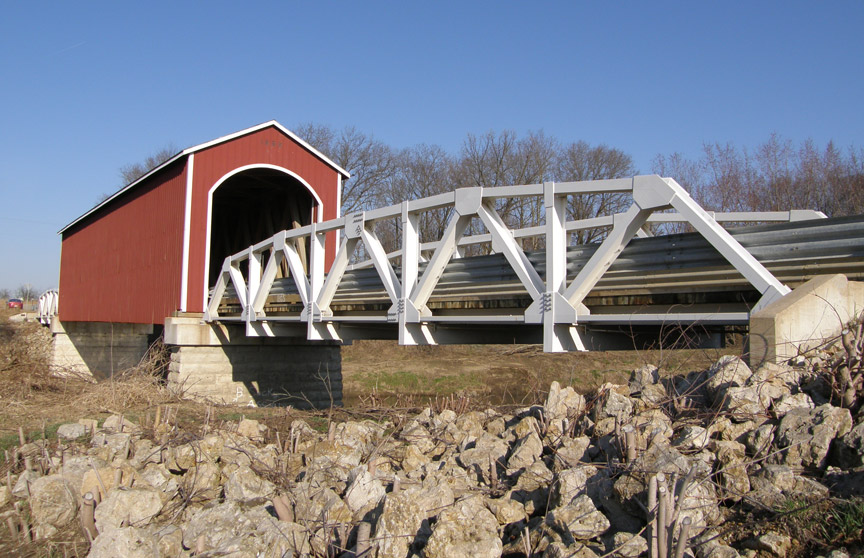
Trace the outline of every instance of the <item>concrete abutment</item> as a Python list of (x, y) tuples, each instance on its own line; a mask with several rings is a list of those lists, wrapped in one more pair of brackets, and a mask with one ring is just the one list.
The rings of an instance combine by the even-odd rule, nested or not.
[(850, 321), (860, 317), (864, 309), (864, 282), (849, 281), (845, 275), (835, 274), (814, 277), (785, 296), (751, 315), (749, 329), (749, 357), (752, 368), (764, 362), (781, 363), (819, 345), (829, 338), (837, 336)]

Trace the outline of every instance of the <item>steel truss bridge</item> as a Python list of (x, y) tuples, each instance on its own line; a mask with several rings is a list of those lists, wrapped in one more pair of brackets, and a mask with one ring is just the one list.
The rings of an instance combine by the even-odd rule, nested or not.
[[(702, 209), (674, 179), (651, 175), (622, 179), (464, 189), (283, 231), (225, 259), (203, 317), (206, 322), (244, 324), (246, 336), (285, 336), (349, 342), (356, 339), (397, 338), (404, 345), (460, 343), (542, 343), (544, 351), (552, 352), (633, 346), (634, 338), (646, 335), (656, 340), (659, 329), (707, 332), (709, 342), (728, 326), (746, 326), (751, 313), (788, 294), (791, 287), (819, 274), (844, 273), (852, 279), (864, 278), (864, 217), (829, 219), (815, 211), (710, 214)], [(619, 194), (632, 197), (632, 205), (620, 214), (568, 222), (567, 203), (573, 196)], [(496, 199), (528, 198), (543, 204), (545, 224), (512, 230), (496, 210)], [(424, 213), (444, 210), (450, 217), (440, 239), (421, 243), (419, 225)], [(375, 231), (386, 222), (399, 233), (398, 249), (388, 254)], [(572, 233), (603, 228), (602, 242), (572, 246)], [(676, 223), (693, 232), (652, 236), (649, 229), (664, 223)], [(329, 272), (325, 272), (327, 234), (340, 237)], [(477, 219), (486, 233), (465, 234)], [(543, 248), (530, 253), (522, 249), (526, 241)], [(486, 255), (463, 256), (472, 250)], [(728, 230), (721, 223), (740, 225)]]

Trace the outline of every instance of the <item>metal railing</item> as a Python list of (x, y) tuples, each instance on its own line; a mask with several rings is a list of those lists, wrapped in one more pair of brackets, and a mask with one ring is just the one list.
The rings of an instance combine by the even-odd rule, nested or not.
[(50, 326), (52, 318), (58, 314), (59, 310), (59, 291), (56, 289), (52, 289), (43, 293), (38, 300), (38, 319), (41, 324), (46, 326)]
[[(785, 295), (789, 290), (718, 222), (793, 221), (825, 217), (813, 211), (712, 214), (703, 210), (673, 179), (652, 175), (623, 179), (464, 189), (284, 231), (225, 259), (205, 313), (205, 321), (243, 321), (249, 336), (279, 336), (281, 324), (304, 325), (307, 340), (340, 340), (339, 324), (388, 324), (397, 329), (400, 344), (434, 344), (446, 338), (436, 324), (520, 324), (541, 327), (544, 351), (584, 350), (579, 325), (604, 321), (602, 316), (592, 315), (583, 302), (588, 294), (599, 284), (633, 238), (647, 235), (643, 228), (653, 223), (687, 223), (741, 276), (761, 295), (757, 309)], [(502, 256), (520, 291), (532, 301), (524, 311), (456, 315), (432, 311), (428, 305), (446, 270), (464, 247), (485, 243), (500, 260)], [(344, 278), (373, 268), (386, 296), (385, 310), (354, 315), (336, 315), (331, 307)], [(622, 194), (632, 196), (632, 205), (623, 213), (579, 221), (566, 221), (566, 208), (569, 197), (595, 194)], [(532, 198), (543, 203), (545, 224), (511, 231), (495, 208), (495, 201), (504, 198)], [(288, 268), (290, 280), (303, 308), (297, 316), (268, 315), (264, 307), (276, 288), (279, 269)], [(599, 227), (609, 228), (603, 241), (586, 251), (574, 277), (568, 237), (572, 232)], [(742, 320), (741, 312), (727, 315), (715, 311), (654, 315), (647, 312), (634, 319), (644, 321), (717, 322)], [(417, 225), (425, 212), (448, 209), (452, 215), (440, 239), (421, 244)], [(375, 232), (377, 223), (396, 219), (400, 235), (399, 250), (388, 253)], [(539, 238), (545, 249), (542, 262), (533, 262), (519, 244), (521, 239)], [(242, 310), (238, 316), (220, 316), (219, 309), (224, 295), (232, 289)], [(341, 238), (328, 273), (324, 270), (327, 257), (326, 236), (337, 232)], [(465, 234), (473, 220), (480, 220), (487, 233), (471, 235)], [(352, 257), (362, 245), (367, 261), (352, 264)], [(297, 247), (309, 245), (309, 262), (305, 261)]]

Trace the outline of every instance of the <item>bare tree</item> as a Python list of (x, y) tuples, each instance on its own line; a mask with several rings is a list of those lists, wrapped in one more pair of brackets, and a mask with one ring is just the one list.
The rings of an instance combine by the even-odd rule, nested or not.
[(169, 143), (160, 149), (147, 156), (143, 161), (122, 166), (119, 170), (120, 175), (124, 185), (130, 184), (143, 176), (153, 169), (167, 161), (176, 155), (179, 151), (173, 143)]
[(837, 216), (864, 213), (864, 151), (851, 147), (845, 153), (830, 142), (822, 149), (809, 139), (797, 146), (774, 133), (765, 142), (756, 147), (752, 154), (731, 144), (706, 144), (703, 148), (703, 156), (699, 161), (688, 160), (679, 154), (667, 156), (658, 155), (654, 161), (654, 171), (675, 178), (707, 209), (721, 211), (771, 211), (793, 209), (812, 209), (821, 211), (830, 216)]
[[(557, 162), (556, 178), (560, 181), (580, 181), (618, 178), (635, 175), (636, 171), (631, 156), (620, 150), (603, 145), (591, 146), (582, 140), (568, 145), (560, 152)], [(578, 220), (613, 214), (626, 209), (627, 198), (619, 194), (591, 194), (589, 195), (572, 196), (568, 202), (568, 218)], [(575, 237), (576, 244), (582, 244), (598, 240), (605, 235), (605, 231), (596, 228), (576, 232)]]
[(0, 299), (8, 300), (11, 296), (11, 292), (9, 289), (5, 288), (0, 288)]
[(392, 149), (382, 142), (352, 127), (347, 127), (338, 132), (327, 126), (311, 123), (304, 123), (293, 128), (298, 136), (323, 153), (335, 163), (349, 172), (352, 176), (343, 184), (342, 199), (342, 212), (347, 213), (364, 209), (371, 209), (382, 191), (386, 189), (394, 172), (394, 159)]
[[(525, 185), (543, 182), (552, 179), (558, 146), (554, 139), (546, 136), (542, 131), (530, 133), (520, 140), (514, 131), (490, 132), (480, 136), (469, 134), (462, 146), (456, 172), (456, 180), (460, 186), (472, 186), (491, 187), (507, 185)], [(496, 208), (503, 220), (513, 227), (520, 228), (537, 224), (542, 221), (542, 200), (527, 198), (509, 198), (497, 200)], [(524, 243), (526, 248), (539, 248), (534, 240)], [(475, 224), (471, 232), (482, 232)]]
[[(168, 143), (162, 148), (149, 155), (142, 161), (121, 166), (118, 172), (122, 183), (120, 189), (134, 182), (149, 172), (170, 159), (176, 155), (179, 151), (172, 143)], [(113, 195), (114, 192), (101, 194), (97, 199), (97, 204), (102, 203)]]
[(37, 290), (30, 284), (21, 284), (16, 290), (16, 296), (24, 301), (29, 301), (33, 300), (38, 297)]

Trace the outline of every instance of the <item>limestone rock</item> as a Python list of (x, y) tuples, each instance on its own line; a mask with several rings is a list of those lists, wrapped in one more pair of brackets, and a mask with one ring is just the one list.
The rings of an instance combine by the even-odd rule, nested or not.
[(774, 402), (772, 409), (778, 417), (782, 417), (791, 410), (799, 408), (810, 409), (815, 408), (815, 405), (811, 397), (805, 393), (801, 392), (801, 393), (786, 395)]
[(842, 437), (852, 429), (852, 419), (849, 410), (825, 404), (814, 409), (799, 408), (789, 411), (780, 422), (775, 439), (777, 447), (784, 450), (783, 454), (772, 456), (772, 462), (782, 461), (786, 465), (824, 468), (827, 463), (827, 457), (830, 446), (835, 437)]
[(607, 531), (610, 526), (609, 520), (595, 507), (591, 498), (584, 494), (578, 496), (565, 506), (553, 509), (547, 515), (545, 520), (548, 525), (553, 527), (562, 534), (564, 542), (571, 544), (575, 540), (586, 540), (598, 537)]
[(76, 518), (78, 506), (78, 501), (69, 484), (61, 475), (49, 475), (34, 480), (30, 486), (30, 507), (33, 520), (36, 525), (49, 525), (55, 527), (63, 527)]
[(544, 412), (547, 420), (556, 420), (566, 418), (573, 419), (583, 412), (585, 407), (585, 398), (571, 387), (562, 388), (557, 381), (553, 381), (550, 387), (544, 407)]
[(612, 548), (616, 550), (614, 556), (619, 556), (623, 558), (637, 558), (643, 554), (648, 552), (649, 548), (646, 539), (637, 534), (622, 532), (617, 532), (612, 539)]
[(710, 432), (706, 429), (697, 425), (688, 425), (683, 427), (676, 438), (672, 442), (675, 446), (687, 451), (698, 451), (704, 449), (710, 441)]
[(130, 421), (126, 418), (120, 415), (115, 414), (106, 418), (101, 429), (113, 432), (127, 432), (140, 434), (142, 430), (140, 426)]
[(487, 498), (486, 503), (487, 508), (493, 513), (500, 525), (506, 525), (527, 519), (524, 505), (517, 501), (507, 498), (497, 498), (495, 499)]
[(263, 441), (264, 434), (267, 430), (266, 425), (260, 424), (257, 420), (249, 419), (243, 419), (238, 423), (237, 430), (238, 434), (254, 441)]
[(375, 537), (377, 541), (377, 558), (405, 558), (408, 554), (409, 547), (425, 522), (425, 512), (410, 495), (402, 493), (389, 493), (386, 498), (381, 516), (376, 526)]
[(348, 508), (357, 515), (374, 508), (385, 495), (386, 491), (382, 483), (363, 466), (354, 476), (348, 487), (344, 496), (344, 501)]
[(590, 461), (590, 454), (589, 449), (591, 445), (591, 440), (587, 435), (574, 438), (566, 437), (561, 440), (561, 444), (556, 448), (554, 456), (554, 469), (558, 471), (578, 466), (580, 463)]
[(844, 435), (835, 441), (835, 449), (836, 461), (839, 466), (849, 468), (859, 467), (864, 465), (864, 422), (861, 422)]
[(718, 474), (720, 485), (724, 490), (723, 494), (726, 499), (737, 502), (750, 491), (750, 482), (746, 467), (747, 458), (746, 453), (746, 446), (737, 442), (716, 440), (711, 442), (718, 462)]
[(57, 430), (57, 437), (66, 440), (74, 440), (84, 436), (87, 434), (87, 430), (84, 425), (77, 423), (67, 423), (59, 426)]
[(94, 541), (87, 558), (115, 558), (119, 556), (126, 558), (150, 558), (160, 555), (160, 549), (158, 540), (151, 532), (143, 528), (125, 527), (126, 528), (109, 529), (99, 534)]
[(498, 522), (489, 510), (484, 507), (482, 498), (474, 496), (456, 502), (439, 514), (432, 533), (424, 550), (424, 557), (429, 558), (497, 558), (501, 556), (503, 545), (498, 535)]
[(709, 395), (716, 404), (720, 404), (726, 397), (727, 390), (731, 387), (744, 387), (748, 379), (752, 376), (752, 372), (743, 360), (737, 357), (729, 355), (723, 355), (707, 372), (708, 378), (706, 384), (706, 389)]
[(560, 507), (569, 505), (577, 496), (588, 494), (590, 480), (598, 473), (598, 469), (592, 465), (584, 464), (573, 468), (562, 471), (558, 474), (550, 503), (552, 507)]
[(632, 370), (629, 382), (630, 395), (635, 396), (641, 394), (645, 387), (658, 384), (660, 380), (659, 375), (659, 371), (657, 367), (653, 365), (646, 365), (638, 369)]
[(507, 470), (514, 470), (524, 469), (534, 463), (540, 456), (543, 450), (543, 444), (540, 438), (535, 432), (532, 432), (517, 441), (507, 461)]
[(320, 522), (323, 518), (329, 523), (348, 523), (352, 521), (354, 515), (338, 495), (330, 487), (318, 486), (308, 482), (301, 482), (291, 488), (289, 492), (289, 497), (294, 506), (295, 521), (299, 523), (311, 523)]
[(229, 474), (227, 480), (224, 485), (224, 491), (226, 500), (233, 500), (245, 504), (262, 503), (271, 498), (276, 492), (276, 487), (270, 482), (260, 477), (251, 469), (245, 466), (241, 466)]
[(96, 506), (95, 515), (96, 527), (100, 533), (111, 528), (117, 528), (125, 526), (141, 527), (145, 526), (161, 511), (162, 501), (158, 493), (154, 489), (134, 488), (125, 489), (121, 488), (109, 490), (107, 498)]
[(42, 475), (35, 471), (24, 470), (18, 477), (13, 487), (12, 495), (17, 498), (28, 498), (31, 493), (32, 483)]

